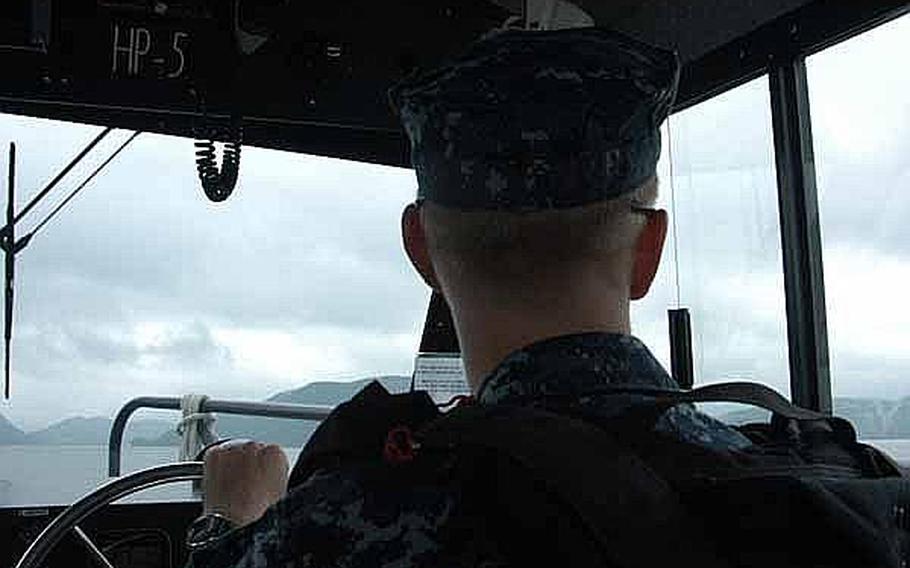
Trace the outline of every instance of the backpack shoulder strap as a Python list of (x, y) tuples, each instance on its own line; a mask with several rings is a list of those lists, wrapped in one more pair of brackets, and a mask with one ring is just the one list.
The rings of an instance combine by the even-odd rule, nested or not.
[[(603, 429), (578, 419), (531, 408), (478, 405), (458, 408), (430, 424), (418, 434), (422, 452), (433, 449), (456, 453), (469, 449), (485, 449), (500, 457), (506, 457), (549, 489), (551, 493), (566, 503), (587, 528), (613, 565), (632, 568), (674, 564), (706, 567), (727, 566), (713, 549), (698, 526), (699, 522), (687, 512), (670, 484), (636, 455)], [(521, 507), (528, 500), (533, 507), (534, 495), (523, 495), (512, 506)], [(508, 492), (511, 480), (499, 479), (496, 490)]]
[(687, 391), (669, 391), (661, 392), (654, 402), (659, 406), (671, 406), (683, 403), (725, 402), (739, 403), (762, 408), (784, 418), (800, 420), (825, 420), (831, 418), (828, 415), (811, 410), (796, 406), (774, 390), (762, 384), (747, 382), (728, 382), (708, 385)]
[(689, 391), (662, 391), (652, 404), (645, 405), (644, 413), (648, 420), (654, 421), (668, 408), (683, 403), (724, 402), (740, 403), (757, 407), (772, 412), (776, 420), (786, 419), (798, 422), (815, 423), (825, 423), (845, 450), (851, 453), (866, 477), (874, 478), (887, 477), (905, 477), (904, 471), (890, 456), (871, 446), (858, 442), (856, 432), (852, 424), (844, 419), (796, 406), (774, 390), (761, 384), (746, 382), (731, 382), (708, 385)]

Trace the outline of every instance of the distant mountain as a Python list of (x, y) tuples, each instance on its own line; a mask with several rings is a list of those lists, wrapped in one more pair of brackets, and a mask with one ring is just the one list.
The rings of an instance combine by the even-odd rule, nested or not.
[[(24, 433), (0, 415), (0, 445), (107, 445), (112, 420), (102, 417), (80, 417), (68, 418), (35, 432)], [(245, 437), (290, 446), (298, 446), (304, 444), (317, 424), (309, 421), (228, 415), (220, 415), (215, 427), (221, 437)], [(372, 380), (378, 380), (391, 392), (402, 392), (408, 389), (411, 378), (400, 376), (384, 376), (351, 382), (318, 382), (309, 384), (297, 389), (281, 392), (270, 397), (269, 401), (304, 405), (335, 406), (347, 400)], [(125, 445), (162, 446), (178, 445), (180, 440), (175, 431), (176, 413), (173, 421), (154, 419), (131, 420), (126, 428)]]
[(899, 400), (890, 400), (851, 398), (839, 398), (834, 400), (834, 407), (835, 413), (848, 419), (853, 422), (861, 438), (910, 438), (910, 396)]
[[(835, 415), (845, 418), (852, 423), (862, 439), (910, 438), (910, 397), (897, 400), (869, 399), (861, 398), (840, 397), (834, 399), (834, 409)], [(744, 408), (723, 413), (720, 417), (723, 421), (734, 424), (767, 421), (769, 414), (766, 410), (752, 408)]]
[[(835, 398), (835, 413), (851, 421), (862, 439), (889, 438), (910, 438), (910, 397), (899, 400), (848, 398)], [(36, 432), (24, 433), (0, 415), (0, 445), (38, 444), (57, 445), (107, 445), (111, 421), (105, 418), (69, 418)], [(215, 426), (219, 436), (249, 438), (293, 447), (303, 445), (318, 425), (311, 421), (229, 415), (220, 415)], [(297, 389), (281, 392), (269, 397), (267, 401), (306, 405), (335, 406), (348, 400), (372, 380), (378, 380), (391, 392), (404, 392), (409, 388), (410, 378), (402, 376), (385, 376), (350, 382), (315, 382)], [(127, 427), (125, 444), (131, 445), (173, 446), (179, 444), (179, 438), (174, 430), (177, 414), (173, 421), (144, 419), (132, 420)], [(739, 406), (733, 411), (724, 406), (711, 414), (727, 422), (735, 424), (766, 421), (769, 415), (766, 411)]]
[[(246, 438), (293, 447), (302, 446), (313, 432), (318, 424), (312, 421), (230, 415), (219, 415), (215, 427), (219, 436), (225, 438)], [(393, 393), (408, 391), (411, 377), (397, 376), (384, 376), (351, 382), (315, 382), (293, 390), (280, 392), (268, 398), (269, 402), (324, 406), (334, 407), (348, 400), (371, 381), (377, 380)], [(179, 437), (171, 430), (157, 437), (135, 440), (135, 445), (179, 445)]]
[[(106, 418), (98, 417), (75, 417), (60, 421), (42, 430), (25, 434), (25, 443), (39, 445), (106, 445), (108, 440), (112, 421)], [(144, 419), (132, 422), (128, 425), (125, 437), (125, 444), (131, 444), (136, 438), (149, 437), (157, 437), (172, 427), (171, 422), (163, 420)]]
[(97, 445), (106, 438), (106, 433), (109, 432), (111, 422), (108, 418), (96, 417), (87, 418), (83, 417), (76, 417), (66, 419), (51, 425), (45, 429), (27, 434), (27, 440), (28, 444), (47, 445)]
[(297, 389), (281, 392), (266, 399), (271, 402), (292, 403), (306, 405), (316, 405), (335, 406), (350, 399), (360, 390), (374, 380), (378, 380), (390, 393), (399, 393), (407, 391), (410, 386), (410, 377), (400, 376), (383, 376), (374, 378), (369, 378), (351, 382), (314, 382)]
[(4, 416), (0, 415), (0, 445), (20, 445), (25, 443), (25, 433), (19, 429), (10, 422)]

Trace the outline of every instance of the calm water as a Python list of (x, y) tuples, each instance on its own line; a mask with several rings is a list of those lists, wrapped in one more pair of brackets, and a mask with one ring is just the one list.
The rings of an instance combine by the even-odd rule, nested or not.
[[(0, 446), (0, 506), (69, 504), (107, 479), (107, 448), (100, 446)], [(131, 447), (124, 450), (123, 469), (125, 473), (152, 466), (176, 461), (177, 448), (141, 447)], [(187, 500), (192, 498), (190, 484), (182, 483), (144, 491), (127, 501)], [(874, 440), (873, 444), (888, 452), (901, 463), (910, 463), (910, 439), (896, 440)], [(286, 452), (293, 465), (299, 452), (299, 448), (287, 448)]]
[[(108, 479), (107, 474), (107, 446), (28, 446), (0, 446), (0, 506), (68, 504)], [(122, 470), (127, 473), (148, 467), (177, 461), (177, 448), (161, 447), (124, 447)], [(125, 501), (139, 501), (184, 500), (192, 498), (190, 483), (180, 483), (147, 490)], [(299, 452), (299, 448), (290, 448), (285, 450), (292, 464)]]

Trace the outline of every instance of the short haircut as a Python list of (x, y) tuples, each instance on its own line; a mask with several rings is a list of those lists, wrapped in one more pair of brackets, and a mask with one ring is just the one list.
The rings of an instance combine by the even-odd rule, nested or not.
[(634, 207), (652, 207), (657, 197), (657, 179), (652, 178), (641, 187), (623, 197), (572, 208), (522, 212), (500, 211), (465, 211), (450, 209), (428, 202), (422, 207), (422, 216), (430, 252), (435, 261), (446, 263), (474, 281), (481, 280), (508, 283), (530, 279), (554, 270), (565, 270), (593, 260), (605, 261), (632, 249), (644, 221), (643, 216), (634, 214)]

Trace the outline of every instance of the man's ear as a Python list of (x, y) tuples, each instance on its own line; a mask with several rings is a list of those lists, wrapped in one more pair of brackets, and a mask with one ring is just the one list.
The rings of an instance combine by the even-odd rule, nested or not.
[(428, 250), (428, 246), (418, 204), (411, 203), (403, 210), (401, 224), (403, 244), (408, 257), (416, 270), (428, 286), (437, 291), (441, 291)]
[(647, 221), (637, 240), (630, 292), (630, 299), (635, 300), (643, 298), (648, 292), (658, 269), (667, 232), (668, 218), (665, 210), (649, 210), (647, 214)]

